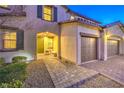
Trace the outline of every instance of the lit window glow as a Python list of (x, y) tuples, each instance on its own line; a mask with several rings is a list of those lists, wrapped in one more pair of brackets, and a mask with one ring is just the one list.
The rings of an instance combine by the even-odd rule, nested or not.
[(43, 9), (43, 19), (45, 20), (52, 21), (52, 7), (48, 6), (44, 6)]
[(4, 48), (7, 49), (12, 49), (16, 48), (16, 32), (6, 32), (4, 35), (4, 41), (3, 39), (4, 43), (3, 41), (4, 45)]
[(1, 7), (8, 8), (8, 5), (0, 5)]

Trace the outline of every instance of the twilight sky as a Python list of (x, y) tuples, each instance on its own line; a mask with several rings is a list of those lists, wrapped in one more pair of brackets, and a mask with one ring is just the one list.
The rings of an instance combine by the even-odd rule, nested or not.
[(120, 20), (121, 21), (124, 23), (124, 5), (69, 5), (68, 7), (72, 10), (79, 13), (91, 18), (92, 18), (103, 23), (101, 24), (103, 25), (116, 21)]

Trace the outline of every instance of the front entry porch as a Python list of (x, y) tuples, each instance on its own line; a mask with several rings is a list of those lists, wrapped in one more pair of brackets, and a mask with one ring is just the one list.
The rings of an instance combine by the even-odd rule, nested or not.
[(37, 60), (40, 59), (44, 58), (45, 57), (57, 57), (58, 53), (58, 36), (52, 33), (48, 32), (44, 32), (40, 33), (37, 33), (37, 47), (36, 51), (37, 55)]

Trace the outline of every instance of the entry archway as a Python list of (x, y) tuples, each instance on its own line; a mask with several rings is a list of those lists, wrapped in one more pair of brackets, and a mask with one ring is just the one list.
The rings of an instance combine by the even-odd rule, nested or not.
[(41, 33), (37, 33), (37, 45), (36, 49), (37, 47), (36, 51), (37, 55), (37, 59), (40, 59), (44, 56), (52, 56), (57, 57), (58, 53), (58, 36), (52, 33), (48, 32), (39, 32)]

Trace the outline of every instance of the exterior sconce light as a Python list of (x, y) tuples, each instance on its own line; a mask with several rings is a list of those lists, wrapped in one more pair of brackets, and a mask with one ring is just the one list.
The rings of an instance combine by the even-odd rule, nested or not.
[(109, 38), (110, 36), (110, 34), (107, 30), (106, 35), (106, 37)]

